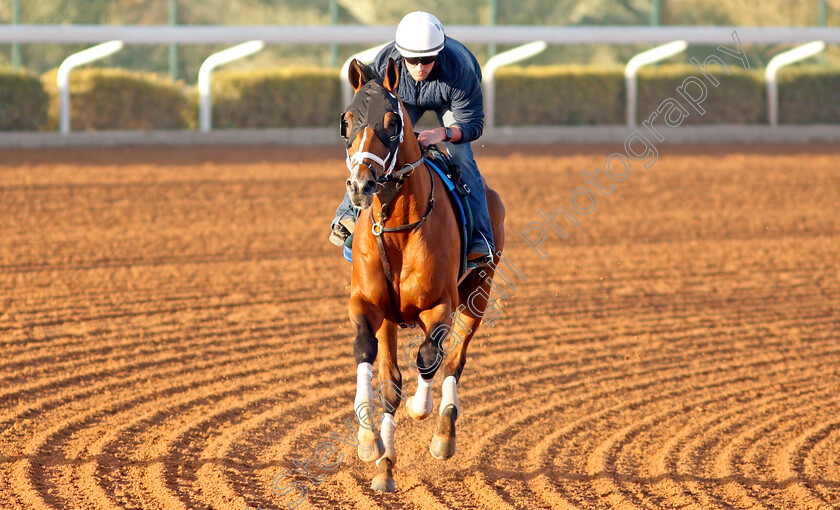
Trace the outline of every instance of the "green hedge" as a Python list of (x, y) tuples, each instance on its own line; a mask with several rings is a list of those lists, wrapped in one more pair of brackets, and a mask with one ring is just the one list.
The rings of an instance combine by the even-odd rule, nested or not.
[(625, 89), (622, 70), (618, 68), (601, 68), (570, 66), (548, 66), (544, 67), (511, 67), (500, 69), (496, 74), (496, 102), (495, 118), (497, 125), (519, 126), (523, 125), (592, 124), (619, 124), (623, 122)]
[(343, 109), (338, 70), (315, 68), (286, 68), (278, 70), (220, 71), (213, 75), (213, 126), (219, 128), (245, 127), (249, 128), (337, 126), (338, 116)]
[[(73, 131), (123, 129), (127, 130), (182, 129), (195, 126), (196, 114), (183, 90), (183, 85), (154, 74), (128, 71), (120, 69), (89, 68), (73, 70), (70, 79), (71, 109), (71, 127)], [(58, 121), (58, 97), (56, 81), (57, 70), (52, 70), (41, 77), (45, 87), (51, 96), (47, 129), (56, 129)]]
[[(496, 79), (496, 123), (502, 126), (543, 125), (620, 125), (625, 123), (625, 87), (622, 68), (600, 68), (573, 66), (548, 66), (544, 67), (510, 67), (499, 70)], [(219, 71), (213, 75), (214, 128), (250, 128), (334, 126), (341, 110), (341, 80), (336, 69), (308, 68), (286, 68), (277, 70)], [(74, 70), (71, 77), (72, 130), (121, 129), (175, 129), (194, 128), (197, 124), (198, 101), (196, 91), (157, 75), (114, 69), (91, 69)], [(668, 97), (676, 99), (690, 112), (684, 124), (766, 124), (766, 88), (762, 70), (740, 70), (734, 65), (729, 75), (712, 65), (720, 85), (714, 88), (693, 65), (647, 67), (639, 72), (638, 123), (644, 120)], [(788, 67), (780, 73), (780, 123), (787, 124), (840, 123), (840, 70), (815, 67)], [(54, 70), (39, 79), (23, 73), (0, 71), (0, 130), (57, 130), (58, 104)], [(706, 112), (702, 116), (676, 91), (688, 76), (698, 77), (706, 84), (708, 95), (702, 105)]]
[(836, 123), (840, 122), (840, 70), (823, 68), (814, 66), (805, 66), (787, 68), (780, 71), (778, 76), (779, 88), (779, 120), (781, 124), (795, 124)]
[[(625, 124), (625, 89), (623, 68), (598, 68), (571, 66), (550, 66), (525, 68), (512, 67), (498, 70), (496, 80), (496, 124), (516, 126), (527, 125), (566, 125)], [(640, 70), (638, 78), (637, 122), (644, 121), (660, 103), (670, 97), (678, 100), (690, 112), (683, 124), (752, 124), (766, 122), (766, 98), (762, 72), (739, 70), (732, 67), (732, 73), (714, 72), (721, 84), (714, 88), (694, 66), (660, 66)], [(688, 76), (700, 77), (707, 86), (708, 95), (701, 105), (705, 112), (702, 116), (676, 91)]]
[(7, 131), (29, 131), (38, 130), (46, 122), (48, 97), (38, 77), (22, 72), (0, 69), (0, 130)]
[[(690, 65), (643, 68), (639, 71), (638, 82), (638, 115), (637, 122), (643, 122), (665, 100), (669, 97), (676, 99), (689, 111), (689, 116), (684, 120), (682, 125), (721, 124), (755, 124), (766, 123), (766, 96), (763, 72), (754, 70), (747, 71), (730, 66), (732, 73), (728, 74), (716, 65), (710, 65), (709, 70), (720, 84), (716, 87), (696, 68)], [(701, 114), (691, 106), (690, 102), (680, 95), (677, 88), (682, 86), (684, 80), (692, 75), (706, 85), (707, 97), (698, 105), (706, 112)], [(685, 92), (692, 95), (698, 94), (699, 88), (695, 85), (688, 84)]]

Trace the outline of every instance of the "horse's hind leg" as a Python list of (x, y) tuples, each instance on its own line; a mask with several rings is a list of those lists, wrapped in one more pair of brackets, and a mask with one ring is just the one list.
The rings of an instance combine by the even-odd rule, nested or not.
[(487, 300), (490, 290), (490, 280), (493, 272), (491, 266), (481, 269), (486, 274), (480, 275), (477, 269), (464, 280), (460, 289), (461, 301), (466, 304), (460, 306), (452, 327), (452, 332), (446, 339), (442, 347), (447, 357), (442, 365), (443, 375), (442, 393), (437, 427), (430, 446), (430, 452), (435, 459), (444, 460), (453, 456), (456, 449), (456, 438), (455, 425), (461, 411), (457, 395), (457, 385), (466, 361), (467, 347), (479, 326), (487, 308)]
[(372, 462), (381, 457), (384, 452), (384, 444), (374, 421), (376, 413), (373, 403), (373, 394), (371, 385), (372, 375), (372, 365), (377, 355), (377, 340), (374, 334), (374, 327), (378, 330), (383, 321), (382, 316), (372, 306), (368, 306), (360, 300), (351, 297), (350, 304), (350, 317), (357, 331), (354, 347), (354, 354), (357, 365), (357, 388), (354, 405), (354, 409), (360, 427), (357, 435), (358, 445), (357, 449), (360, 459), (366, 462)]
[(396, 463), (396, 457), (394, 441), (395, 427), (394, 415), (400, 404), (402, 397), (402, 378), (397, 362), (397, 328), (395, 324), (385, 321), (377, 333), (380, 354), (379, 359), (379, 376), (380, 383), (376, 393), (376, 398), (383, 411), (380, 429), (384, 447), (384, 454), (376, 461), (377, 470), (371, 484), (371, 488), (378, 491), (395, 492), (395, 483), (393, 477), (393, 469)]
[(456, 447), (455, 423), (461, 412), (457, 394), (457, 385), (466, 361), (467, 348), (487, 311), (492, 279), (495, 273), (494, 269), (500, 261), (499, 253), (503, 250), (505, 241), (504, 225), (505, 209), (500, 197), (496, 191), (488, 187), (485, 180), (485, 190), (497, 253), (492, 266), (472, 271), (459, 286), (459, 308), (453, 324), (453, 331), (446, 340), (442, 350), (448, 355), (443, 365), (443, 387), (437, 427), (430, 446), (430, 453), (436, 458), (442, 460), (453, 457)]

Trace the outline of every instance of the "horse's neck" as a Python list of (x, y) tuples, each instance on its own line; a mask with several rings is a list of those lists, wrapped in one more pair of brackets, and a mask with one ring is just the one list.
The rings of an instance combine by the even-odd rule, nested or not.
[[(407, 175), (402, 185), (398, 190), (395, 184), (390, 184), (379, 193), (380, 204), (387, 204), (387, 215), (393, 224), (414, 222), (420, 219), (427, 210), (430, 190), (430, 183), (427, 171), (420, 165)], [(417, 144), (416, 139), (412, 140), (406, 139), (400, 147), (398, 160), (395, 166), (395, 170), (414, 163), (421, 158), (422, 153)]]

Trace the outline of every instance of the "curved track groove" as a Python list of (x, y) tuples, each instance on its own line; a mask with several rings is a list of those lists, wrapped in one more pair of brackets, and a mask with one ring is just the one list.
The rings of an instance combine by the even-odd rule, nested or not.
[[(293, 459), (309, 459), (315, 476), (314, 450), (334, 433), (345, 434), (355, 389), (352, 331), (346, 317), (349, 268), (322, 236), (341, 187), (341, 155), (333, 149), (222, 148), (7, 151), (0, 165), (3, 240), (0, 260), (0, 506), (17, 510), (232, 510), (282, 508), (290, 499), (272, 492), (271, 482), (284, 468), (309, 491), (302, 508), (649, 509), (840, 508), (839, 366), (840, 250), (839, 188), (816, 184), (836, 181), (840, 158), (835, 146), (663, 146), (656, 165), (615, 184), (620, 192), (599, 197), (597, 213), (584, 215), (563, 242), (548, 228), (544, 260), (517, 235), (544, 212), (568, 203), (568, 193), (582, 184), (580, 170), (600, 165), (614, 147), (539, 147), (492, 149), (475, 145), (478, 162), (489, 183), (501, 193), (507, 209), (507, 254), (527, 276), (501, 303), (501, 321), (478, 331), (458, 389), (461, 406), (456, 457), (441, 463), (427, 453), (435, 421), (413, 422), (402, 407), (396, 412), (396, 494), (379, 494), (369, 488), (374, 466), (359, 461), (354, 447), (336, 441), (343, 463), (317, 484), (294, 470)], [(399, 354), (406, 395), (415, 391), (415, 377)], [(401, 347), (417, 332), (400, 332)]]
[[(582, 434), (592, 428), (587, 426), (587, 422), (607, 417), (635, 407), (644, 406), (650, 397), (646, 397), (635, 401), (623, 402), (613, 407), (571, 422), (566, 426), (545, 437), (541, 442), (536, 445), (536, 451), (530, 454), (538, 470), (543, 471), (550, 470), (550, 466), (546, 464), (552, 456), (549, 452), (553, 447), (554, 443), (562, 438), (565, 443), (573, 442), (573, 433)], [(582, 467), (582, 475), (599, 475), (603, 473), (618, 473), (613, 469), (608, 469), (597, 460), (603, 458), (598, 454), (599, 450), (611, 447), (611, 443), (607, 441), (595, 447), (590, 455), (588, 464)], [(611, 499), (618, 499), (617, 486), (613, 486), (611, 478), (595, 476), (592, 483), (605, 484), (600, 491), (605, 494), (612, 494)], [(740, 378), (728, 380), (717, 381), (699, 389), (706, 390), (713, 387), (723, 387), (730, 384), (734, 381), (744, 381)], [(682, 389), (664, 394), (660, 393), (656, 396), (661, 400), (668, 396), (666, 401), (683, 397)], [(624, 430), (619, 430), (615, 435), (623, 434), (639, 426), (639, 422), (635, 422)], [(553, 409), (546, 408), (538, 410), (535, 414), (549, 414)], [(596, 459), (596, 464), (592, 464), (592, 459)]]

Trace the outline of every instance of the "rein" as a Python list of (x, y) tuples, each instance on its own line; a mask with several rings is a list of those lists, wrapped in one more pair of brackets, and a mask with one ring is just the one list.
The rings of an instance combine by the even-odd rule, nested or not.
[[(379, 221), (374, 222), (373, 215), (373, 208), (370, 209), (370, 219), (372, 224), (371, 231), (373, 235), (379, 238), (382, 233), (397, 232), (412, 229), (412, 232), (417, 230), (426, 220), (434, 208), (435, 202), (434, 196), (435, 186), (434, 179), (431, 170), (427, 168), (431, 181), (431, 188), (426, 212), (418, 221), (408, 224), (402, 225), (395, 227), (385, 227), (384, 223), (388, 218), (387, 208), (390, 202), (383, 202), (381, 208)], [(423, 158), (422, 158), (412, 165), (405, 165), (400, 172), (407, 168), (406, 172), (415, 170)], [(396, 189), (399, 190), (404, 181), (401, 179), (392, 179), (397, 182)]]
[(378, 178), (377, 182), (384, 184), (390, 181), (395, 181), (400, 185), (404, 182), (402, 176), (411, 172), (421, 164), (430, 151), (428, 147), (421, 155), (419, 159), (413, 163), (404, 165), (397, 171), (384, 174)]

